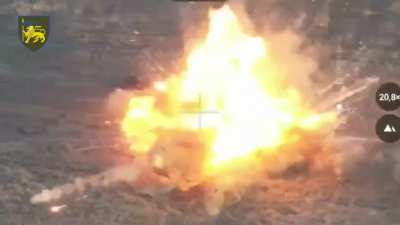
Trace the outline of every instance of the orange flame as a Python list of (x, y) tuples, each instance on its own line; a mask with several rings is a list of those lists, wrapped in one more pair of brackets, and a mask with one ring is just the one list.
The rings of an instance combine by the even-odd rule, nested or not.
[[(186, 69), (179, 75), (171, 76), (164, 81), (157, 81), (150, 89), (135, 93), (130, 102), (128, 111), (123, 121), (122, 128), (131, 143), (131, 149), (136, 153), (149, 153), (159, 140), (161, 135), (170, 134), (173, 139), (175, 131), (196, 132), (204, 145), (206, 156), (202, 166), (202, 172), (205, 176), (216, 174), (224, 168), (234, 166), (238, 163), (249, 163), (251, 167), (251, 160), (258, 152), (273, 153), (281, 146), (295, 138), (290, 135), (290, 131), (297, 128), (306, 130), (319, 129), (326, 123), (335, 119), (335, 114), (319, 114), (306, 107), (301, 95), (293, 88), (288, 87), (282, 84), (280, 71), (270, 60), (268, 44), (263, 38), (247, 34), (241, 25), (238, 17), (229, 6), (225, 6), (220, 9), (211, 11), (209, 15), (210, 19), (209, 30), (206, 38), (193, 49), (187, 59)], [(162, 163), (162, 159), (157, 158), (156, 163), (159, 167)]]

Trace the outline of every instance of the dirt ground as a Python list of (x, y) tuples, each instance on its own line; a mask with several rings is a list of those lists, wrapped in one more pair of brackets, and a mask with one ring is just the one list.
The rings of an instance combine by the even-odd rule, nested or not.
[[(372, 144), (368, 146), (368, 150), (375, 149), (382, 152), (385, 159), (383, 164), (366, 163), (352, 172), (343, 180), (331, 174), (302, 174), (289, 178), (271, 178), (267, 176), (249, 189), (241, 199), (231, 199), (219, 216), (208, 216), (196, 198), (179, 193), (156, 197), (140, 194), (127, 184), (118, 184), (112, 187), (89, 190), (83, 194), (73, 195), (60, 201), (42, 205), (32, 205), (29, 199), (43, 189), (70, 182), (76, 177), (89, 176), (130, 160), (132, 156), (125, 154), (118, 127), (104, 125), (104, 121), (109, 119), (104, 112), (104, 99), (117, 87), (134, 88), (145, 84), (151, 78), (144, 75), (164, 76), (163, 72), (176, 69), (175, 59), (179, 57), (183, 48), (181, 24), (183, 3), (156, 0), (128, 1), (59, 1), (44, 0), (30, 1), (5, 0), (0, 7), (0, 128), (0, 225), (121, 225), (125, 224), (150, 225), (273, 225), (285, 224), (312, 225), (400, 225), (400, 186), (394, 179), (393, 170), (399, 145)], [(350, 10), (342, 10), (345, 1), (300, 1), (294, 5), (289, 1), (249, 1), (251, 15), (258, 18), (268, 4), (270, 11), (264, 13), (271, 19), (285, 18), (289, 25), (300, 14), (306, 14), (304, 26), (296, 27), (312, 40), (334, 48), (338, 40), (346, 40), (348, 54), (343, 59), (354, 77), (378, 76), (382, 79), (398, 79), (400, 52), (400, 1), (353, 1)], [(43, 49), (33, 53), (22, 46), (17, 37), (17, 15), (44, 14), (51, 15), (51, 32), (49, 41)], [(367, 121), (364, 125), (371, 128), (382, 114), (375, 104), (375, 93), (371, 92), (368, 98), (358, 102), (358, 115), (348, 127), (353, 135), (375, 138), (373, 129), (360, 128), (357, 118)], [(59, 213), (52, 213), (48, 208), (59, 205), (66, 205)], [(359, 42), (368, 43), (367, 49), (359, 47)], [(353, 72), (354, 65), (361, 65), (361, 69)], [(321, 20), (325, 21), (325, 26), (318, 26)]]

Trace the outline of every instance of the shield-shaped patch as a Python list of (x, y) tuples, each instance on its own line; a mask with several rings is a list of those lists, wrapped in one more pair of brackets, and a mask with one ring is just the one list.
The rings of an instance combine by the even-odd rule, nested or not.
[(18, 16), (18, 34), (20, 40), (24, 46), (34, 51), (39, 49), (44, 46), (48, 39), (49, 33), (49, 16)]

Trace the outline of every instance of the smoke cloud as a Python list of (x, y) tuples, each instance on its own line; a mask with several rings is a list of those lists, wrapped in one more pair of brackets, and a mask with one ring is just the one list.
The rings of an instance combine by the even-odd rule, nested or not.
[(36, 204), (45, 203), (58, 200), (68, 195), (76, 193), (81, 193), (85, 191), (89, 188), (96, 188), (107, 187), (111, 185), (115, 185), (117, 183), (124, 182), (131, 183), (137, 180), (141, 173), (144, 167), (142, 166), (132, 164), (114, 168), (106, 171), (99, 174), (84, 178), (77, 178), (71, 183), (66, 184), (50, 189), (46, 189), (35, 195), (31, 199), (31, 204)]

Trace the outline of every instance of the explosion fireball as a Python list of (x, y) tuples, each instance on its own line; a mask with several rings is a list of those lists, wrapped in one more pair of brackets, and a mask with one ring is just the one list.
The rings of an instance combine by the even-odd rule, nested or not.
[(184, 190), (194, 186), (217, 178), (219, 183), (223, 183), (224, 189), (233, 184), (238, 177), (238, 170), (255, 170), (257, 166), (266, 163), (263, 159), (277, 155), (284, 146), (290, 146), (301, 140), (301, 133), (317, 131), (328, 124), (335, 124), (336, 114), (332, 112), (324, 113), (317, 112), (303, 100), (302, 96), (281, 71), (270, 59), (268, 42), (260, 37), (249, 34), (241, 24), (240, 19), (228, 5), (219, 9), (210, 11), (208, 32), (204, 40), (198, 43), (187, 56), (186, 67), (181, 74), (169, 76), (166, 80), (155, 82), (152, 88), (135, 92), (129, 103), (129, 108), (121, 126), (130, 144), (130, 148), (133, 153), (148, 158), (153, 167), (167, 171), (168, 177)]

